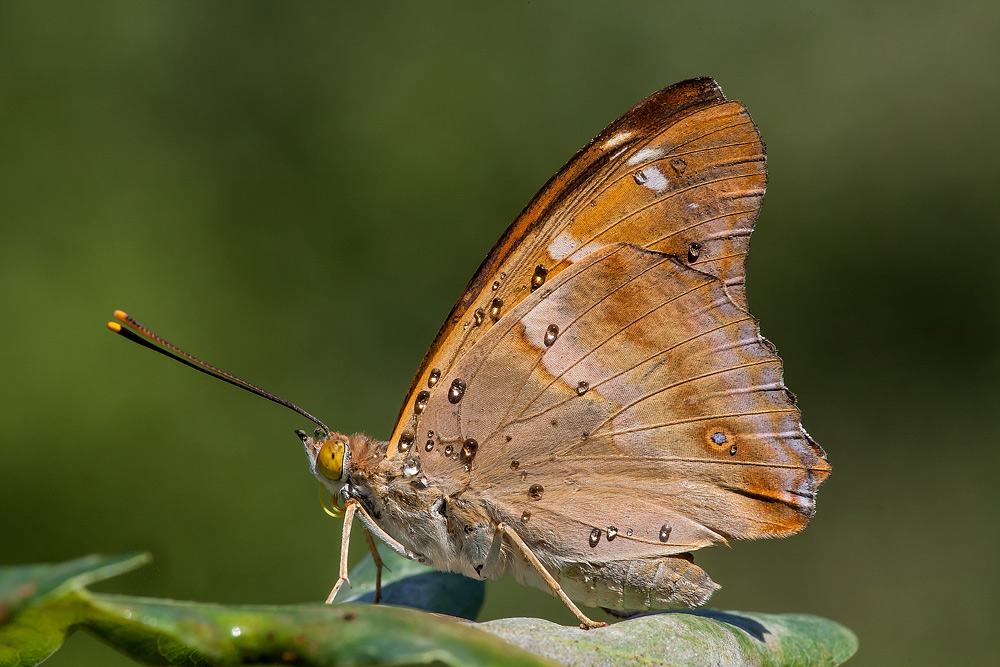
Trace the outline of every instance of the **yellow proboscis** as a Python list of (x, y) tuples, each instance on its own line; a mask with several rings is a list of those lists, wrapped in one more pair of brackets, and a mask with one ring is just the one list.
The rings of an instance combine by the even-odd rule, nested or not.
[(321, 506), (324, 512), (330, 516), (336, 518), (343, 518), (345, 515), (345, 509), (340, 507), (337, 503), (337, 496), (331, 495), (329, 506), (326, 501), (323, 494), (325, 486), (321, 483), (319, 487), (319, 491)]

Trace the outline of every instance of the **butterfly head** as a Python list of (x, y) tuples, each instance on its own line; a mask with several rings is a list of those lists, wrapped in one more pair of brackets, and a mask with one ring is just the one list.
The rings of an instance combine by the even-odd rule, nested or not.
[(334, 494), (338, 493), (346, 482), (350, 474), (350, 458), (351, 450), (348, 436), (317, 429), (312, 438), (299, 429), (296, 432), (303, 444), (310, 463), (310, 470), (315, 477)]

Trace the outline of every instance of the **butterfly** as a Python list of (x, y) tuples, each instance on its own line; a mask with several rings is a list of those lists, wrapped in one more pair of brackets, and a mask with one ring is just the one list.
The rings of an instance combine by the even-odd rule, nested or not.
[(320, 425), (313, 437), (298, 430), (313, 473), (342, 504), (344, 520), (339, 577), (329, 601), (347, 579), (347, 550), (354, 519), (360, 520), (377, 560), (372, 534), (397, 553), (439, 569), (487, 580), (511, 573), (517, 581), (556, 593), (585, 627), (599, 627), (576, 604), (619, 610), (646, 610), (704, 603), (718, 586), (694, 562), (692, 551), (729, 540), (787, 536), (804, 528), (814, 513), (816, 490), (831, 472), (825, 454), (802, 427), (795, 398), (782, 381), (782, 362), (748, 310), (744, 286), (746, 255), (767, 182), (766, 159), (758, 129), (741, 102), (727, 100), (714, 79), (686, 80), (652, 94), (608, 126), (552, 177), (495, 244), (449, 314), (418, 369), (388, 441), (338, 433), (298, 407), (184, 353), (118, 310), (110, 328), (211, 374), (285, 404)]

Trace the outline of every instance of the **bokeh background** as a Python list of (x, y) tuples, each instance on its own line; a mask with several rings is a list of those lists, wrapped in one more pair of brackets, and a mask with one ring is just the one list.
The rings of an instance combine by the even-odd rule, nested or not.
[[(749, 303), (786, 361), (786, 382), (799, 396), (806, 427), (827, 450), (834, 469), (811, 527), (796, 538), (701, 551), (699, 560), (724, 587), (711, 602), (715, 608), (820, 614), (847, 624), (861, 637), (857, 665), (983, 664), (1000, 615), (997, 514), (1000, 292), (996, 115), (1000, 89), (1000, 4), (994, 2), (736, 3), (228, 3), (125, 2), (0, 3), (0, 563), (67, 560), (90, 552), (151, 551), (154, 564), (100, 588), (152, 596), (240, 603), (283, 603), (321, 599), (335, 579), (340, 525), (322, 514), (294, 429), (309, 425), (288, 411), (191, 371), (109, 334), (103, 324), (117, 306), (202, 357), (301, 404), (335, 428), (387, 437), (411, 376), (446, 313), (494, 241), (540, 186), (601, 128), (650, 92), (686, 77), (709, 74), (749, 107), (767, 143), (770, 184), (749, 260)], [(549, 596), (506, 580), (490, 585), (484, 618), (534, 613), (569, 624), (571, 617)], [(131, 664), (86, 635), (75, 635), (49, 665)]]

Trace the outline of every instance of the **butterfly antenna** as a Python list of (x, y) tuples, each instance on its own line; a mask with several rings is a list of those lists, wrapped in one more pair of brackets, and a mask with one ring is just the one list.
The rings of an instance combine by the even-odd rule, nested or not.
[(316, 424), (328, 435), (332, 432), (322, 421), (291, 402), (242, 379), (196, 358), (160, 337), (142, 325), (122, 310), (114, 310), (114, 316), (118, 321), (107, 322), (107, 326), (111, 331), (145, 347), (155, 351), (199, 371), (291, 409)]

